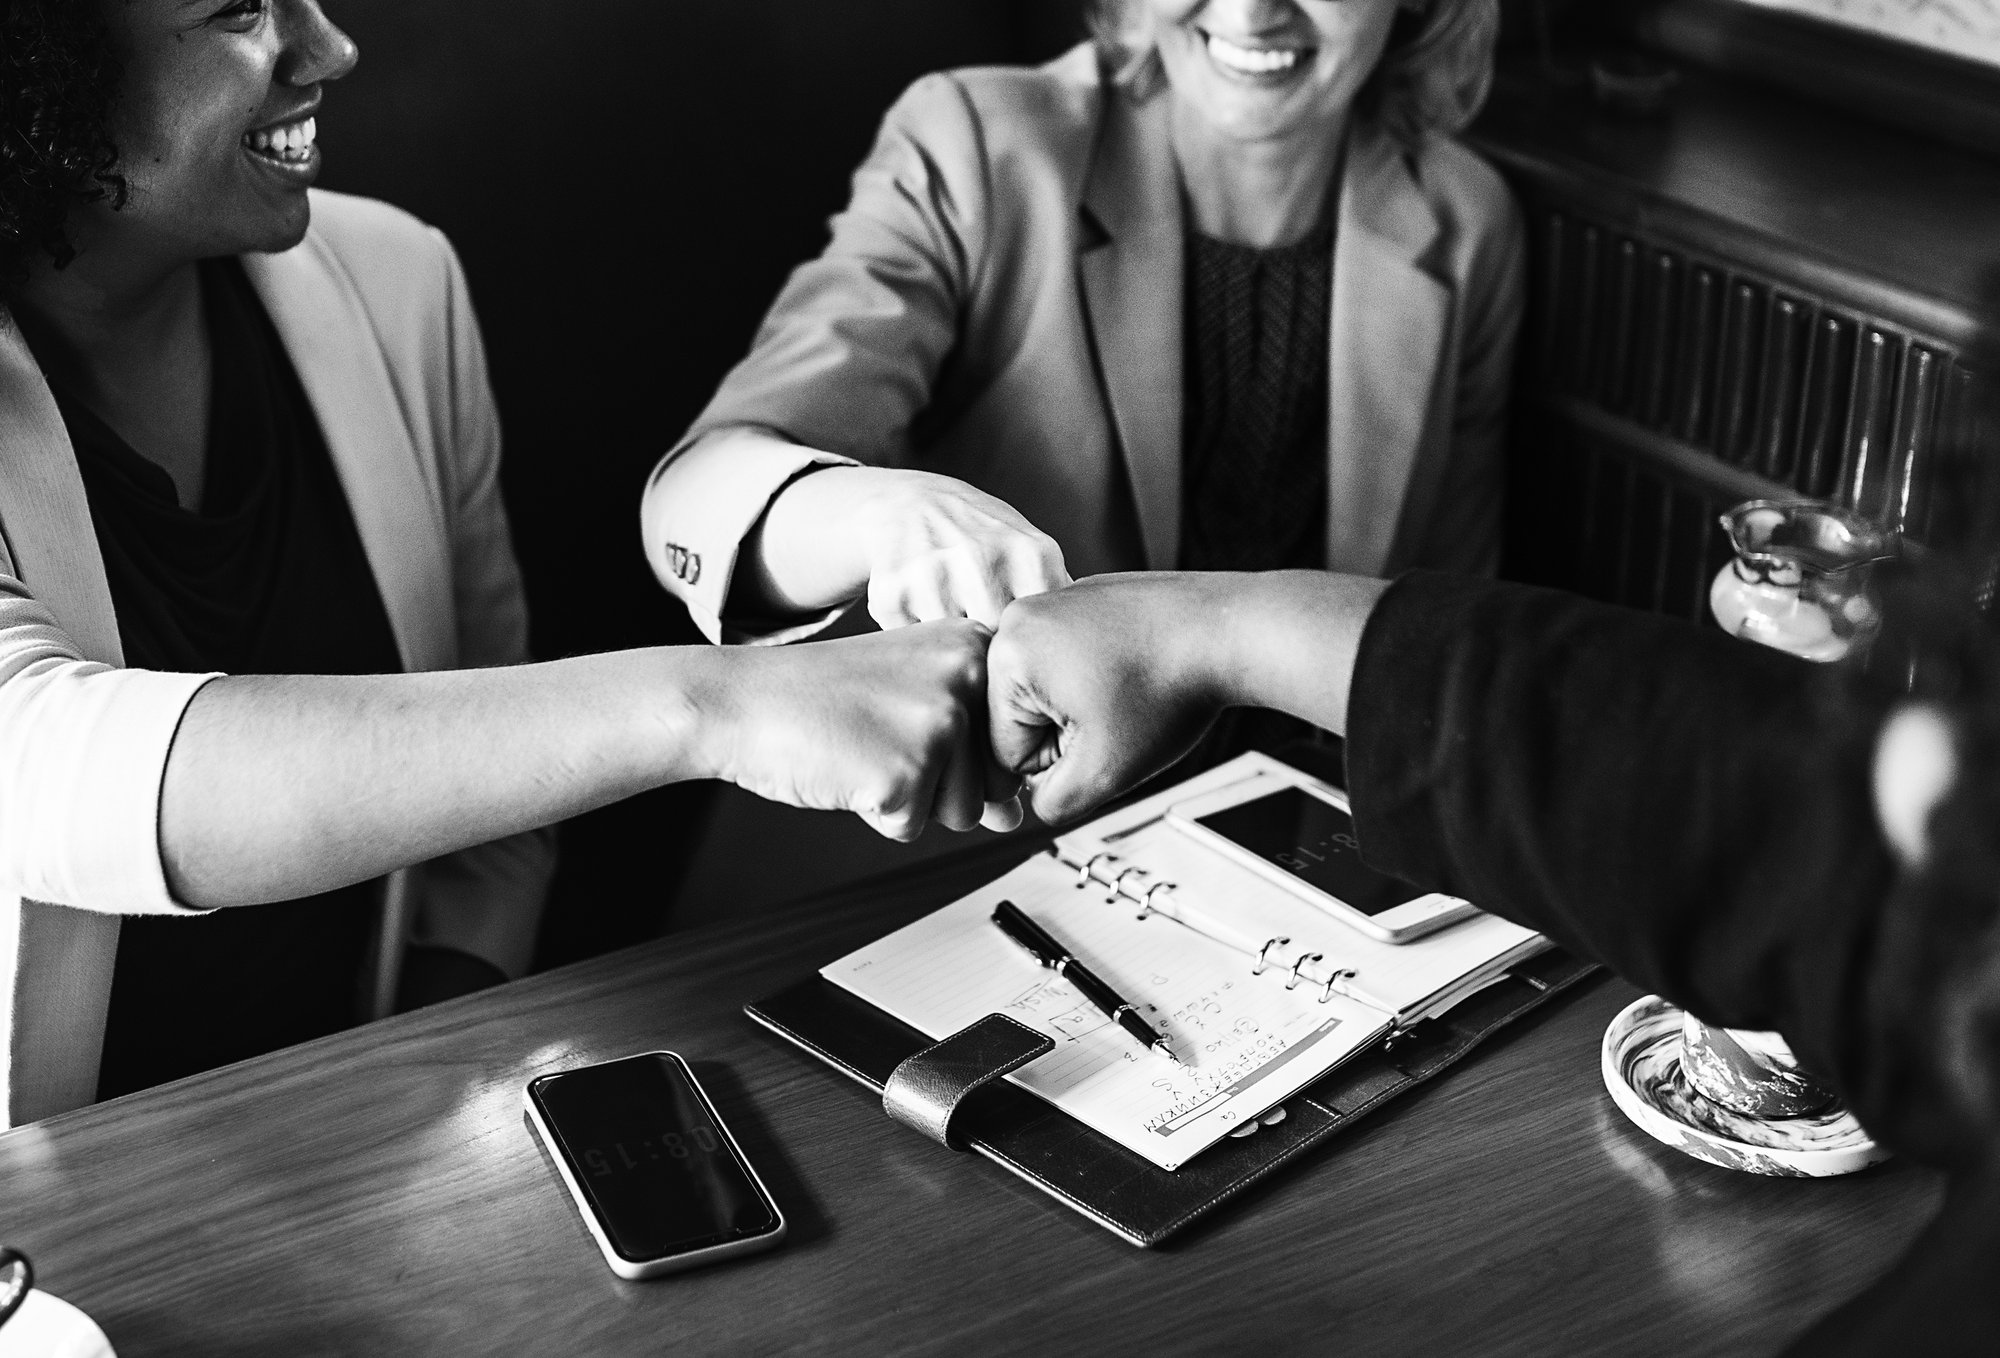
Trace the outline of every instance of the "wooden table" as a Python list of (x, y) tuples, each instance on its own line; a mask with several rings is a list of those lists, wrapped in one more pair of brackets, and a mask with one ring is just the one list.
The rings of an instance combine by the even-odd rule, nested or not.
[[(1368, 1354), (1766, 1353), (1881, 1272), (1933, 1210), (1936, 1178), (1897, 1163), (1843, 1181), (1772, 1181), (1691, 1161), (1646, 1139), (1614, 1110), (1597, 1076), (1598, 1037), (1631, 989), (1599, 980), (1157, 1252), (1138, 1251), (975, 1157), (951, 1154), (886, 1121), (875, 1098), (751, 1024), (738, 1007), (994, 875), (1023, 852), (1006, 842), (753, 922), (679, 936), (0, 1135), (0, 1234), (32, 1255), (42, 1285), (93, 1314), (124, 1358), (148, 1355), (866, 1353), (1305, 1351)], [(519, 1091), (535, 1073), (661, 1046), (688, 1055), (794, 1224), (779, 1252), (654, 1282), (626, 1283), (610, 1275), (522, 1118)]]

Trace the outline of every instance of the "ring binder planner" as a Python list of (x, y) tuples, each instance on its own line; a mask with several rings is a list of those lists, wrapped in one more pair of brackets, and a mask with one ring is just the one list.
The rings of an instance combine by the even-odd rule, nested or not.
[[(1479, 915), (1403, 945), (1375, 941), (1163, 822), (1165, 807), (1251, 775), (1308, 778), (1263, 756), (1249, 755), (1083, 827), (994, 883), (822, 969), (820, 975), (748, 1008), (754, 1018), (878, 1090), (912, 1052), (1000, 1017), (1049, 1042), (1049, 1051), (998, 1078), (952, 1120), (950, 1138), (994, 1159), (1138, 1244), (1152, 1244), (1401, 1090), (1444, 1069), (1505, 1023), (1549, 999), (1590, 971), (1521, 926)], [(1060, 975), (1044, 970), (989, 923), (1003, 897), (1080, 952), (1186, 1063), (1154, 1061)], [(953, 1069), (968, 1089), (981, 1072)], [(1289, 1116), (1264, 1119), (1281, 1104)]]

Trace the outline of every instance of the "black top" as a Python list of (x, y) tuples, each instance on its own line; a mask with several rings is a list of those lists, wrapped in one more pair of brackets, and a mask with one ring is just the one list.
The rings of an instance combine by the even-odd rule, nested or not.
[[(317, 420), (275, 330), (236, 260), (201, 265), (202, 298), (214, 356), (204, 498), (198, 511), (180, 506), (172, 480), (83, 405), (57, 388), (55, 394), (77, 455), (129, 666), (167, 671), (260, 674), (380, 673), (402, 669), (393, 633)], [(378, 913), (379, 884), (366, 883), (298, 901), (184, 917), (131, 917), (122, 923), (98, 1092), (108, 1098), (338, 1030), (355, 1023)]]
[(1187, 258), (1181, 567), (1192, 570), (1252, 570), (1323, 567), (1328, 423), (1328, 341), (1333, 245), (1331, 218), (1297, 244), (1267, 250), (1231, 244), (1190, 232)]
[[(1870, 693), (1841, 667), (1818, 667), (1672, 619), (1602, 605), (1560, 592), (1413, 572), (1385, 593), (1365, 631), (1352, 682), (1346, 767), (1360, 846), (1377, 867), (1523, 923), (1718, 1025), (1782, 1031), (1807, 1066), (1830, 1077), (1871, 1133), (1903, 1154), (1954, 1171), (1953, 1205), (1883, 1285), (1811, 1332), (1799, 1352), (1987, 1352), (2000, 1326), (2000, 1223), (1995, 1131), (1954, 1093), (1939, 1050), (1938, 983), (1956, 957), (1990, 957), (2000, 921), (1992, 885), (1955, 895), (1900, 870), (1875, 820), (1871, 789), (1873, 746), (1890, 696)], [(1931, 821), (1960, 812), (1956, 790)]]
[[(1331, 211), (1307, 238), (1290, 246), (1262, 249), (1223, 242), (1190, 230), (1187, 256), (1181, 568), (1192, 570), (1323, 569), (1325, 550), (1328, 390), (1333, 221)], [(1222, 715), (1195, 748), (1164, 776), (1170, 783), (1250, 749), (1273, 755), (1320, 737), (1311, 725), (1275, 712), (1237, 708)]]

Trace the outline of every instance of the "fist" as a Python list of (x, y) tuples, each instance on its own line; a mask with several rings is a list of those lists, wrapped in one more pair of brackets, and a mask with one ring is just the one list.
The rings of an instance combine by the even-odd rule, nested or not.
[(1004, 803), (1014, 796), (1019, 780), (990, 764), (985, 726), (987, 627), (960, 619), (933, 622), (863, 637), (733, 652), (739, 663), (727, 686), (722, 752), (715, 764), (721, 774), (759, 796), (801, 807), (852, 811), (890, 839), (913, 840), (933, 817), (955, 831), (978, 824), (988, 800)]
[(843, 470), (861, 489), (851, 521), (866, 560), (868, 609), (883, 629), (942, 618), (967, 617), (994, 628), (1012, 600), (1063, 588), (1070, 583), (1059, 546), (1006, 503), (954, 478), (919, 471), (871, 468)]
[(1094, 577), (1062, 591), (1018, 599), (1007, 607), (988, 654), (988, 720), (995, 761), (1001, 768), (1028, 779), (1034, 811), (1051, 824), (1073, 819), (1172, 763), (1194, 745), (1223, 703), (1201, 646), (1207, 577), (1179, 573), (1151, 572)]

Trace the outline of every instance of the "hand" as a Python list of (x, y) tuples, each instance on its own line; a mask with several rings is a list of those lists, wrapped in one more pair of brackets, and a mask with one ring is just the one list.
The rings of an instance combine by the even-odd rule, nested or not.
[(914, 840), (931, 817), (958, 831), (980, 822), (985, 801), (1007, 802), (1015, 795), (1019, 780), (991, 766), (984, 729), (987, 627), (963, 619), (935, 622), (881, 634), (780, 648), (749, 648), (715, 653), (728, 663), (713, 694), (712, 765), (719, 775), (763, 797), (801, 807), (854, 811), (887, 838)]
[(1165, 767), (1193, 746), (1224, 702), (1212, 671), (1222, 577), (1156, 572), (1093, 577), (1062, 591), (1015, 601), (1007, 610), (988, 653), (988, 719), (996, 763), (1028, 779), (1034, 811), (1052, 824), (1074, 818)]
[(773, 503), (747, 556), (767, 573), (760, 592), (792, 608), (815, 604), (828, 592), (865, 591), (870, 614), (885, 629), (944, 618), (968, 617), (994, 629), (1009, 602), (1070, 584), (1059, 546), (1004, 502), (954, 478), (926, 472), (888, 468), (841, 466), (821, 469), (794, 481)]

